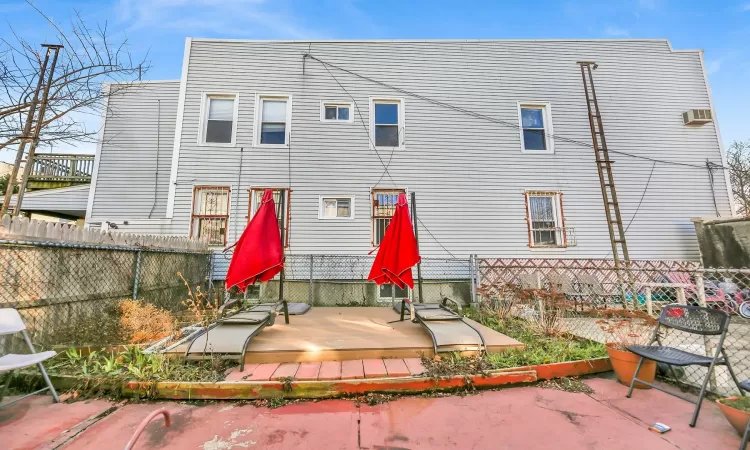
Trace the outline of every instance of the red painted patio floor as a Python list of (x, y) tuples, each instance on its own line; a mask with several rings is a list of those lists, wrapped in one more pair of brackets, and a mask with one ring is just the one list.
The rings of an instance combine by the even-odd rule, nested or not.
[(240, 371), (239, 366), (230, 370), (225, 381), (267, 381), (291, 377), (298, 380), (326, 380), (372, 378), (393, 377), (407, 377), (422, 374), (425, 370), (420, 358), (408, 358), (404, 359), (375, 359), (339, 361), (328, 361), (321, 363), (290, 363), (246, 364), (243, 371)]
[[(203, 406), (174, 402), (134, 403), (116, 406), (101, 399), (54, 405), (49, 397), (34, 397), (0, 410), (0, 440), (3, 449), (62, 448), (76, 450), (122, 449), (142, 419), (157, 408), (166, 408), (172, 415), (172, 427), (164, 428), (162, 418), (149, 424), (135, 446), (138, 450), (172, 448), (229, 449), (234, 448), (291, 449), (440, 449), (445, 448), (502, 449), (697, 449), (738, 449), (740, 438), (711, 401), (705, 401), (696, 429), (688, 426), (692, 410), (691, 404), (657, 391), (636, 391), (631, 399), (625, 399), (626, 387), (610, 379), (597, 378), (584, 381), (596, 391), (592, 394), (572, 393), (537, 387), (523, 387), (484, 392), (475, 395), (434, 398), (409, 397), (374, 406), (358, 405), (348, 400), (331, 400), (293, 404), (275, 409), (260, 408), (228, 402), (211, 403)], [(673, 430), (663, 436), (647, 430), (648, 425), (658, 421), (670, 425)]]

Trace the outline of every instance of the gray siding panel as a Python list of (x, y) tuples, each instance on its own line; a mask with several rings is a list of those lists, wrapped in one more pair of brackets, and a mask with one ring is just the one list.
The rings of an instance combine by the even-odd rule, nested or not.
[[(416, 192), (420, 219), (430, 229), (420, 228), (422, 255), (444, 257), (449, 252), (462, 258), (469, 254), (508, 257), (607, 257), (610, 247), (589, 128), (578, 60), (596, 60), (600, 67), (594, 73), (609, 149), (662, 160), (704, 165), (706, 161), (722, 162), (714, 125), (685, 127), (680, 114), (690, 108), (710, 108), (699, 52), (673, 52), (666, 41), (597, 41), (359, 42), (297, 43), (193, 40), (188, 68), (172, 231), (187, 235), (194, 185), (224, 185), (232, 187), (229, 243), (239, 238), (248, 216), (248, 189), (252, 186), (286, 186), (292, 183), (290, 252), (300, 253), (365, 255), (371, 249), (370, 190), (374, 187), (403, 187)], [(690, 217), (731, 214), (723, 172), (715, 171), (713, 192), (706, 169), (657, 163), (646, 189), (653, 162), (613, 153), (617, 188), (632, 258), (698, 259), (698, 250)], [(524, 190), (562, 190), (566, 225), (576, 228), (578, 246), (562, 250), (528, 249)], [(257, 93), (285, 93), (293, 95), (291, 150), (253, 147), (254, 102)], [(201, 96), (213, 92), (235, 92), (240, 95), (236, 147), (197, 146)], [(583, 142), (584, 146), (557, 138), (554, 154), (538, 155), (520, 153), (517, 101), (550, 101), (555, 135)], [(369, 148), (369, 97), (402, 97), (405, 102), (405, 149), (374, 151)], [(355, 107), (353, 124), (328, 124), (319, 122), (320, 100), (350, 101), (349, 97), (320, 63), (302, 57), (305, 53), (374, 79), (493, 118), (486, 120), (400, 93), (335, 69), (329, 69), (355, 99), (365, 128)], [(338, 221), (318, 220), (319, 195), (355, 195), (355, 220)], [(104, 199), (95, 211), (114, 213), (117, 204)], [(386, 177), (380, 159), (390, 163)], [(112, 193), (124, 188), (112, 185)]]
[(101, 149), (101, 153), (91, 217), (91, 221), (126, 219), (165, 218), (176, 117), (179, 81), (147, 83), (127, 87), (112, 95), (109, 99)]
[[(22, 206), (23, 211), (41, 211), (62, 212), (68, 214), (85, 212), (89, 194), (89, 185), (76, 186), (52, 189), (47, 189), (29, 192), (24, 195)], [(15, 205), (17, 196), (13, 195), (10, 204)]]

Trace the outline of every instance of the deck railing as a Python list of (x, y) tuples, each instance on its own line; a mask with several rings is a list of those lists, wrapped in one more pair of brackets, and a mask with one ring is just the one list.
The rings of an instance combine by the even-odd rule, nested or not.
[(94, 159), (94, 155), (76, 154), (40, 154), (34, 156), (32, 168), (29, 178), (30, 181), (63, 181), (79, 183), (87, 183), (91, 181), (93, 171)]

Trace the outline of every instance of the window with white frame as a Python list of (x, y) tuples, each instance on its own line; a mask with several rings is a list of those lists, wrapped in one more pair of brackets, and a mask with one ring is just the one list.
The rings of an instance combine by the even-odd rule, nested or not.
[(549, 153), (553, 152), (552, 126), (551, 120), (550, 107), (548, 103), (531, 104), (519, 103), (519, 117), (521, 128), (521, 137), (522, 151), (531, 153), (535, 152), (544, 153)]
[(250, 188), (250, 203), (249, 207), (250, 215), (248, 221), (254, 216), (260, 206), (265, 189), (271, 189), (273, 194), (273, 198), (276, 210), (276, 215), (279, 227), (280, 234), (284, 242), (285, 247), (289, 247), (289, 217), (291, 209), (290, 206), (290, 190), (285, 188)]
[(401, 147), (403, 142), (404, 124), (404, 118), (403, 101), (396, 99), (371, 99), (371, 129), (374, 130), (373, 135), (373, 139), (375, 147)]
[(529, 235), (529, 243), (531, 247), (564, 247), (566, 241), (565, 237), (564, 218), (562, 213), (561, 192), (553, 192), (527, 191), (525, 194), (527, 207), (527, 220)]
[(391, 300), (397, 300), (409, 297), (409, 288), (407, 287), (401, 288), (397, 286), (389, 284), (384, 284), (379, 286), (379, 299), (384, 301)]
[(211, 245), (221, 246), (226, 245), (229, 214), (230, 187), (197, 186), (194, 189), (193, 207), (191, 217), (190, 236), (198, 239)]
[(320, 204), (319, 219), (352, 219), (354, 216), (353, 210), (354, 204), (354, 196), (324, 196), (320, 198)]
[(321, 121), (328, 122), (348, 123), (353, 121), (353, 117), (351, 113), (351, 103), (323, 102), (321, 104)]
[(290, 97), (284, 96), (258, 96), (257, 102), (256, 119), (256, 144), (276, 146), (288, 146), (291, 113), (291, 101)]
[(202, 136), (202, 143), (207, 144), (234, 144), (235, 138), (237, 107), (237, 96), (233, 94), (223, 95), (217, 95), (209, 94), (204, 97)]
[(372, 219), (373, 241), (373, 247), (379, 246), (385, 234), (385, 231), (390, 223), (395, 210), (399, 194), (404, 193), (405, 189), (372, 189)]

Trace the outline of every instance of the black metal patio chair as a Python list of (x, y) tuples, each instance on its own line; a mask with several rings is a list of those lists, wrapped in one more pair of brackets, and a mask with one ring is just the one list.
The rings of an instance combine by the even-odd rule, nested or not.
[[(741, 386), (731, 366), (723, 345), (729, 327), (730, 317), (726, 312), (704, 307), (669, 304), (662, 311), (648, 346), (631, 346), (627, 349), (640, 356), (634, 377), (628, 391), (627, 398), (631, 397), (636, 381), (696, 405), (690, 426), (695, 427), (704, 395), (710, 378), (716, 365), (722, 365), (726, 366), (731, 376), (744, 396)], [(663, 388), (659, 386), (637, 378), (640, 368), (645, 358), (666, 364), (677, 383), (678, 381), (672, 366), (702, 366), (708, 369), (700, 390), (697, 400)], [(706, 356), (692, 353), (673, 347), (662, 346), (660, 331), (661, 327), (671, 328), (688, 333), (706, 336), (720, 336), (713, 356)], [(659, 346), (652, 346), (655, 341)]]

